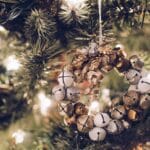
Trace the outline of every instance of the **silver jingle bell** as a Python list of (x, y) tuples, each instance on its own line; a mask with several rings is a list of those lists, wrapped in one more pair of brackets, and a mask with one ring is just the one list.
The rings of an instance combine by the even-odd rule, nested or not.
[(111, 119), (110, 118), (108, 114), (106, 113), (97, 113), (94, 117), (94, 124), (98, 127), (104, 127), (108, 125)]
[(95, 127), (93, 129), (89, 131), (89, 136), (92, 141), (103, 141), (104, 140), (106, 136), (106, 132), (103, 128)]
[(142, 109), (149, 109), (150, 107), (150, 94), (144, 94), (141, 96), (140, 103), (141, 104), (139, 104)]
[(108, 125), (106, 129), (108, 133), (113, 134), (120, 134), (124, 129), (122, 122), (118, 120), (111, 120)]
[(61, 86), (68, 87), (72, 86), (74, 81), (74, 78), (72, 73), (68, 71), (62, 71), (58, 77), (58, 81)]
[(138, 83), (139, 81), (142, 77), (141, 73), (136, 70), (132, 69), (129, 70), (129, 71), (125, 73), (125, 76), (129, 83), (133, 85), (139, 84)]
[(150, 93), (150, 74), (146, 77), (141, 78), (141, 79), (138, 84), (138, 90), (142, 93)]
[(80, 116), (77, 120), (77, 127), (80, 132), (85, 132), (83, 133), (90, 132), (88, 131), (92, 129), (94, 125), (93, 120), (93, 116), (87, 115), (84, 115)]
[(122, 117), (126, 114), (125, 107), (121, 105), (117, 105), (119, 106), (114, 107), (111, 112), (111, 117), (115, 119), (119, 119), (124, 118)]
[(63, 87), (59, 85), (55, 86), (52, 90), (53, 95), (55, 100), (61, 101), (64, 100), (65, 96), (65, 91), (64, 87)]

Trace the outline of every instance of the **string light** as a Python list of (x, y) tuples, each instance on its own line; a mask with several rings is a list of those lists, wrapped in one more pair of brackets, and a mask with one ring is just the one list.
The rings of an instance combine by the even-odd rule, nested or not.
[(19, 69), (21, 65), (19, 61), (18, 61), (14, 55), (10, 55), (12, 56), (8, 56), (4, 61), (4, 66), (6, 67), (7, 71), (14, 71)]
[(95, 114), (99, 112), (100, 110), (100, 106), (99, 102), (95, 100), (96, 101), (92, 101), (89, 107), (89, 114)]
[(86, 6), (86, 1), (88, 0), (63, 0), (63, 2), (65, 5), (66, 3), (70, 10), (72, 10), (76, 11), (80, 8), (84, 8), (82, 7)]
[(106, 106), (110, 106), (111, 104), (110, 93), (110, 89), (104, 88), (106, 89), (102, 89), (102, 96), (101, 97), (104, 103), (108, 105)]
[(49, 97), (47, 97), (43, 91), (41, 91), (38, 93), (38, 97), (40, 106), (40, 110), (42, 115), (47, 116), (48, 110), (51, 105), (51, 101)]
[(0, 33), (1, 33), (6, 36), (8, 35), (8, 31), (2, 26), (0, 24)]
[(66, 0), (68, 1), (65, 0), (67, 3), (73, 6), (74, 6), (79, 3), (77, 0)]
[(24, 137), (25, 139), (26, 133), (25, 132), (19, 129), (20, 130), (18, 130), (12, 134), (12, 138), (16, 139), (15, 140), (15, 143), (18, 144), (25, 142), (24, 141)]

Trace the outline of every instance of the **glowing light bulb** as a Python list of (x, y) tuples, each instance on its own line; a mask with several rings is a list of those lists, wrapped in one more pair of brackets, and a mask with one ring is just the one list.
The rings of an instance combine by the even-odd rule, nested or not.
[(2, 26), (0, 24), (0, 33), (1, 33), (6, 36), (8, 35), (8, 31)]
[(84, 5), (86, 0), (64, 0), (64, 4), (65, 2), (69, 7), (71, 9), (75, 9), (79, 7), (80, 6)]
[(19, 61), (18, 61), (14, 55), (12, 55), (8, 57), (4, 60), (4, 64), (7, 70), (9, 71), (13, 71), (14, 69), (14, 71), (19, 69), (21, 65)]
[(25, 139), (26, 133), (24, 131), (20, 130), (17, 131), (12, 134), (12, 138), (16, 139), (15, 140), (15, 143), (18, 144), (25, 142), (24, 141), (24, 137)]
[(79, 4), (78, 0), (67, 0), (68, 3), (75, 6), (78, 2)]
[(99, 112), (100, 110), (100, 106), (99, 102), (95, 100), (96, 101), (91, 102), (90, 106), (89, 107), (89, 114), (95, 114)]
[(101, 98), (106, 105), (109, 106), (111, 105), (110, 93), (110, 89), (105, 88), (105, 89), (102, 90), (102, 94)]
[(47, 97), (43, 91), (41, 91), (40, 93), (39, 91), (38, 97), (40, 105), (40, 110), (42, 115), (46, 116), (48, 112), (48, 110), (51, 105), (51, 100)]

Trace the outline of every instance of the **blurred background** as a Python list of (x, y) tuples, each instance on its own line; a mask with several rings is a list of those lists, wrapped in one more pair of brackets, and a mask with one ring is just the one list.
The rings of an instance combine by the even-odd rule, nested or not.
[[(0, 0), (0, 150), (54, 150), (58, 149), (65, 150), (79, 149), (84, 150), (108, 149), (123, 150), (122, 144), (129, 145), (129, 149), (142, 150), (146, 150), (150, 149), (150, 136), (145, 135), (145, 131), (150, 131), (148, 122), (143, 125), (141, 123), (133, 128), (137, 128), (136, 134), (127, 134), (134, 132), (135, 129), (131, 129), (125, 134), (124, 139), (120, 140), (121, 136), (113, 137), (114, 141), (109, 140), (103, 143), (95, 143), (90, 141), (85, 135), (80, 135), (76, 140), (76, 132), (65, 125), (63, 117), (59, 115), (57, 108), (57, 102), (54, 101), (51, 93), (53, 86), (57, 84), (57, 77), (64, 66), (70, 64), (76, 48), (81, 48), (94, 39), (97, 43), (98, 39), (99, 22), (98, 5), (98, 0), (83, 0), (76, 2), (76, 9), (72, 12), (72, 6), (75, 0), (69, 0), (67, 5), (65, 0), (58, 1), (56, 0)], [(102, 0), (102, 23), (103, 41), (104, 43), (101, 47), (102, 50), (115, 47), (116, 44), (121, 44), (129, 57), (134, 54), (138, 55), (143, 61), (145, 65), (144, 69), (150, 71), (150, 2), (146, 0)], [(113, 70), (104, 77), (99, 89), (99, 95), (100, 109), (103, 110), (113, 98), (121, 95), (128, 89), (129, 85), (117, 71)], [(87, 105), (89, 101), (89, 97), (81, 97), (82, 101)], [(144, 140), (142, 141), (142, 136)]]

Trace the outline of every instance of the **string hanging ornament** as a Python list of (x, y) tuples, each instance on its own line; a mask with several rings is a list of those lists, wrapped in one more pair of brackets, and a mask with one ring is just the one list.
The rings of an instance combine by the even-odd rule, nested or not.
[(101, 0), (98, 0), (98, 4), (99, 16), (99, 46), (101, 46), (102, 42), (102, 37), (103, 39), (102, 32), (102, 6), (101, 8), (102, 4)]
[[(140, 120), (144, 113), (144, 111), (150, 108), (150, 99), (149, 97), (150, 93), (149, 74), (145, 77), (142, 73), (142, 71), (144, 64), (137, 55), (132, 56), (128, 59), (126, 54), (123, 48), (117, 45), (114, 49), (109, 50), (105, 51), (99, 51), (99, 47), (101, 47), (103, 42), (102, 29), (102, 18), (101, 7), (102, 1), (98, 0), (99, 20), (99, 44), (92, 42), (90, 42), (88, 47), (84, 48), (78, 48), (74, 56), (70, 65), (67, 65), (65, 71), (64, 68), (58, 77), (58, 85), (53, 88), (53, 93), (54, 99), (58, 101), (58, 106), (61, 106), (61, 114), (65, 115), (64, 123), (69, 126), (75, 125), (78, 132), (88, 133), (90, 139), (94, 141), (102, 141), (107, 138), (107, 134), (112, 134), (114, 135), (121, 134), (123, 130), (127, 129), (131, 126), (129, 122), (134, 122)], [(99, 108), (99, 111), (92, 111), (92, 107), (96, 109), (95, 104), (91, 107), (80, 102), (82, 98), (82, 93), (84, 96), (86, 90), (86, 86), (84, 89), (80, 90), (78, 85), (86, 81), (89, 83), (89, 88), (94, 89), (92, 88), (98, 87), (99, 89), (99, 84), (102, 80), (105, 75), (115, 68), (121, 75), (122, 73), (129, 84), (135, 86), (137, 90), (129, 90), (120, 98), (123, 99), (119, 102), (111, 105), (105, 110), (102, 112)], [(97, 95), (98, 94), (94, 92), (89, 90), (86, 94), (89, 98), (92, 94)], [(99, 107), (101, 105), (99, 102)]]

